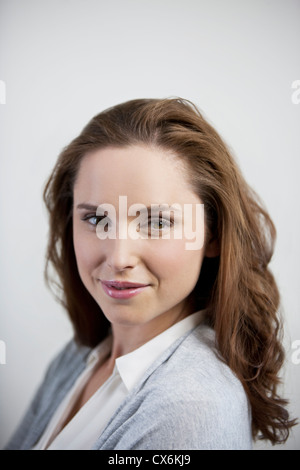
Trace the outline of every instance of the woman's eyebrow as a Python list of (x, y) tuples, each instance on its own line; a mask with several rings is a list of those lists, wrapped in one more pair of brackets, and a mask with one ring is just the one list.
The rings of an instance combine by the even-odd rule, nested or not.
[(91, 204), (83, 203), (82, 203), (77, 205), (77, 209), (84, 209), (93, 211), (97, 211), (97, 207), (98, 207), (100, 206), (96, 206)]
[(163, 211), (168, 210), (175, 211), (181, 211), (181, 207), (178, 207), (178, 204), (171, 205), (167, 204), (152, 204), (152, 205), (147, 207), (148, 211)]
[[(152, 212), (169, 210), (176, 211), (180, 211), (180, 210), (176, 205), (172, 206), (170, 206), (167, 204), (152, 204), (152, 205), (145, 207), (150, 214), (151, 210)], [(97, 206), (87, 203), (81, 203), (76, 206), (78, 210), (79, 209), (83, 209), (92, 211), (96, 212), (98, 208), (101, 204)]]

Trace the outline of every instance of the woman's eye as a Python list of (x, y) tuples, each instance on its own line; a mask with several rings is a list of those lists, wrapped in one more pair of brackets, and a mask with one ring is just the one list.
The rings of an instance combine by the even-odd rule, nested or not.
[(97, 225), (100, 221), (102, 217), (96, 216), (90, 216), (92, 217), (88, 217), (86, 220), (92, 225)]
[(158, 218), (160, 219), (149, 219), (149, 225), (151, 229), (158, 230), (163, 230), (167, 228), (170, 228), (171, 224), (171, 221), (166, 219)]
[(87, 219), (89, 223), (93, 225), (97, 225), (97, 224), (99, 221), (97, 216), (92, 216), (94, 217), (91, 217)]
[(82, 220), (88, 222), (90, 225), (95, 226), (103, 219), (104, 219), (105, 216), (89, 215), (82, 217)]

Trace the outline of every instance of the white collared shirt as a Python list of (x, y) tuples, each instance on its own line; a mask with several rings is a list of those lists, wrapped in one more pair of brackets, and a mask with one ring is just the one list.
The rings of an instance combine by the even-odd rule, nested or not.
[(89, 450), (101, 434), (109, 420), (128, 394), (139, 381), (150, 366), (172, 343), (199, 324), (203, 316), (203, 311), (199, 311), (183, 319), (135, 350), (116, 359), (114, 369), (111, 375), (106, 381), (80, 409), (61, 431), (61, 428), (75, 404), (80, 394), (95, 370), (107, 356), (111, 347), (111, 337), (107, 338), (91, 352), (88, 358), (86, 367), (64, 399), (56, 411), (43, 434), (34, 449), (39, 450), (47, 449), (52, 450)]

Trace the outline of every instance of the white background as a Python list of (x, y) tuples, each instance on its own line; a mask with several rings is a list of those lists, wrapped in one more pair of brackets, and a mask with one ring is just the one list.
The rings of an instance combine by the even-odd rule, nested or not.
[[(194, 102), (229, 144), (248, 181), (261, 195), (277, 227), (278, 237), (272, 268), (279, 283), (285, 315), (287, 359), (284, 375), (284, 395), (290, 399), (290, 410), (293, 417), (300, 417), (300, 365), (292, 362), (292, 343), (300, 338), (299, 242), (300, 238), (299, 184), (300, 166), (300, 105), (292, 102), (292, 83), (300, 78), (300, 0), (0, 0), (0, 79), (6, 83), (6, 103), (0, 105), (1, 132), (0, 177), (1, 204), (0, 283), (0, 339), (6, 344), (6, 364), (0, 365), (0, 444), (2, 448), (16, 426), (52, 357), (73, 334), (66, 315), (45, 287), (43, 279), (44, 257), (47, 239), (47, 217), (42, 201), (43, 186), (61, 150), (93, 116), (107, 107), (133, 98), (181, 96)], [(279, 449), (300, 449), (300, 426), (296, 426), (286, 444)], [(274, 449), (268, 442), (255, 447)]]

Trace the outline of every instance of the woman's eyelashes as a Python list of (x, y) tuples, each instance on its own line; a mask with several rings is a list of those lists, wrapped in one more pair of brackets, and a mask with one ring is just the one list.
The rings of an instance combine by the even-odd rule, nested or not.
[(88, 214), (83, 216), (82, 215), (81, 220), (84, 222), (92, 226), (92, 227), (96, 227), (105, 217), (106, 216), (99, 216), (95, 214)]
[(95, 214), (87, 214), (81, 218), (82, 221), (87, 222), (91, 225), (95, 226), (106, 216), (99, 216)]
[(92, 229), (96, 228), (98, 224), (102, 223), (103, 225), (103, 230), (106, 232), (110, 230), (112, 226), (112, 223), (110, 219), (105, 215), (100, 216), (94, 213), (92, 214), (87, 214), (82, 217), (81, 216), (81, 220), (91, 226)]
[[(137, 233), (138, 232), (143, 231), (141, 232), (156, 233), (163, 232), (171, 229), (174, 225), (174, 221), (173, 217), (168, 217), (158, 216), (152, 217), (150, 216), (144, 221), (137, 217), (135, 223)], [(100, 222), (104, 230), (107, 231), (113, 227), (114, 221), (105, 215), (99, 216), (94, 213), (92, 214), (86, 214), (80, 219), (95, 228)]]
[(167, 230), (168, 230), (174, 225), (174, 221), (169, 218), (158, 217), (154, 217), (154, 218), (149, 217), (146, 225), (141, 224), (141, 229), (148, 229), (149, 234), (150, 233), (154, 231), (157, 232), (161, 232)]

